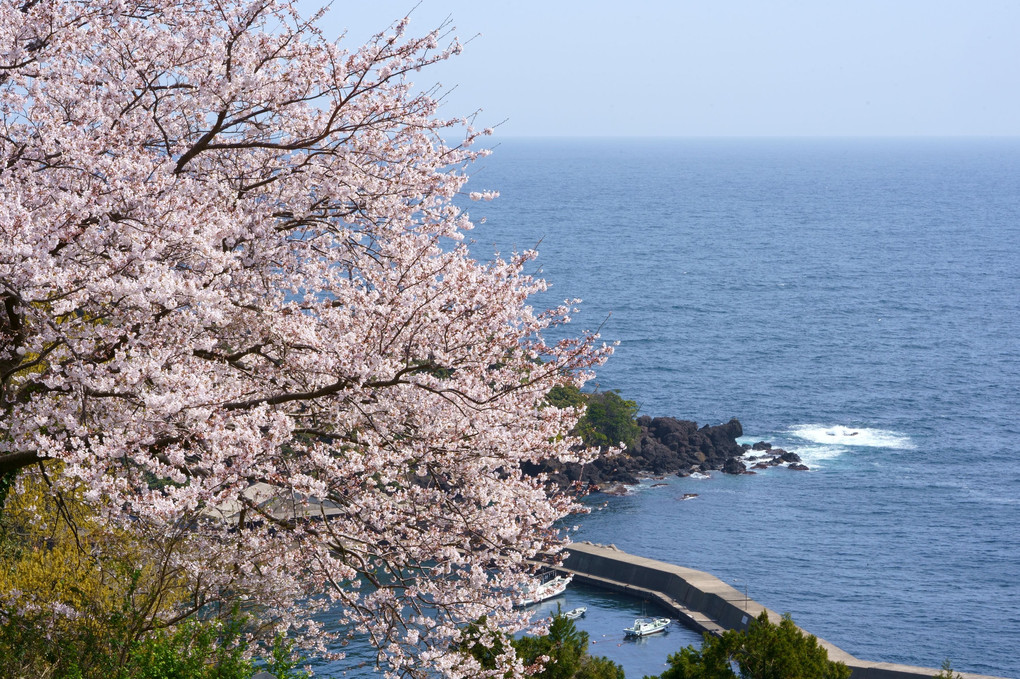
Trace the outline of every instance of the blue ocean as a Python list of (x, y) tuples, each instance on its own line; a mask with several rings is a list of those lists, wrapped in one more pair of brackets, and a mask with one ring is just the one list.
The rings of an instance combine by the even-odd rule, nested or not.
[[(767, 470), (756, 475), (650, 480), (623, 497), (590, 496), (591, 514), (571, 518), (575, 539), (615, 545), (625, 551), (711, 572), (774, 611), (791, 613), (797, 624), (862, 659), (937, 667), (948, 657), (956, 670), (1020, 678), (1020, 250), (1020, 139), (876, 139), (574, 140), (506, 140), (472, 170), (471, 190), (498, 189), (502, 196), (492, 203), (464, 203), (476, 224), (472, 249), (478, 258), (538, 247), (534, 271), (553, 285), (535, 304), (549, 307), (571, 297), (585, 300), (567, 333), (597, 328), (619, 347), (591, 387), (618, 390), (645, 414), (695, 420), (701, 425), (740, 419), (748, 443), (763, 440), (800, 454), (811, 471)], [(668, 654), (700, 638), (676, 625), (665, 635), (628, 643), (622, 631), (637, 615), (657, 613), (646, 603), (575, 585), (558, 601), (544, 603), (538, 615), (586, 604), (590, 611), (577, 625), (591, 635), (593, 651), (622, 663), (630, 679), (660, 673)], [(348, 664), (364, 654), (356, 652), (341, 667), (353, 675), (371, 672)]]
[[(626, 551), (711, 572), (775, 611), (790, 612), (800, 626), (863, 659), (936, 667), (949, 657), (957, 670), (1020, 678), (1020, 243), (1020, 139), (871, 139), (567, 140), (505, 140), (472, 173), (471, 189), (497, 188), (499, 200), (467, 205), (476, 222), (474, 251), (481, 257), (537, 246), (536, 271), (553, 284), (540, 303), (548, 306), (570, 297), (584, 300), (574, 328), (601, 328), (604, 338), (621, 344), (597, 376), (599, 389), (617, 389), (645, 414), (716, 424), (737, 416), (749, 442), (764, 440), (799, 453), (812, 471), (769, 470), (753, 476), (669, 479), (665, 487), (645, 484), (626, 497), (592, 497), (593, 513), (578, 518), (575, 539), (614, 544)], [(628, 677), (659, 671), (667, 653), (692, 641), (682, 629), (642, 649), (622, 642), (621, 627), (591, 613), (583, 621), (601, 653), (624, 661)], [(595, 596), (575, 593), (567, 608)]]

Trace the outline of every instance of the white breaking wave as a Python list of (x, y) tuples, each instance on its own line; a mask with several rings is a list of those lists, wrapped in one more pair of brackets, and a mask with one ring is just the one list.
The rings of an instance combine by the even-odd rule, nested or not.
[(826, 462), (840, 456), (849, 450), (843, 446), (809, 445), (807, 446), (799, 446), (794, 449), (801, 459), (803, 464), (807, 465), (811, 470), (820, 467), (824, 467)]
[(877, 447), (895, 449), (912, 449), (916, 447), (908, 435), (888, 430), (855, 427), (839, 425), (830, 426), (815, 424), (807, 424), (791, 427), (790, 433), (798, 437), (817, 444), (844, 447), (852, 446), (869, 447)]
[[(801, 458), (801, 462), (811, 469), (823, 466), (826, 461), (836, 458), (850, 450), (846, 447), (830, 445), (790, 445), (782, 444), (779, 448), (788, 449), (796, 454)], [(748, 450), (743, 457), (744, 463), (750, 467), (762, 460), (768, 461), (770, 451), (760, 451)], [(783, 462), (781, 466), (785, 467), (788, 463)]]

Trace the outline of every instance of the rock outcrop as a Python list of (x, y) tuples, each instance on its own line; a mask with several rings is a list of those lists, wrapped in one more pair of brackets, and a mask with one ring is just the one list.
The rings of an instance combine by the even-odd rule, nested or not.
[(753, 474), (757, 471), (784, 465), (792, 470), (806, 470), (799, 456), (763, 441), (752, 444), (738, 444), (736, 439), (744, 434), (740, 422), (735, 418), (724, 424), (699, 427), (695, 422), (668, 417), (640, 416), (636, 421), (640, 428), (640, 435), (635, 443), (616, 456), (602, 458), (590, 464), (556, 464), (548, 462), (525, 465), (525, 472), (534, 475), (545, 473), (552, 483), (563, 488), (574, 488), (580, 491), (599, 489), (605, 492), (624, 492), (624, 486), (637, 484), (642, 477), (661, 477), (672, 474), (686, 476), (696, 472), (720, 471), (731, 474)]
[[(752, 469), (763, 469), (785, 463), (800, 463), (800, 457), (764, 442), (740, 445), (735, 440), (744, 433), (737, 418), (720, 425), (698, 427), (695, 422), (668, 417), (641, 416), (637, 420), (640, 430), (639, 440), (619, 455), (603, 458), (586, 465), (544, 463), (540, 465), (528, 465), (524, 471), (531, 474), (546, 473), (552, 483), (562, 487), (599, 488), (607, 489), (637, 483), (641, 477), (659, 477), (669, 474), (685, 476), (695, 472), (720, 471), (733, 474), (750, 474), (745, 460), (754, 462)], [(742, 457), (752, 451), (763, 453), (760, 457)]]

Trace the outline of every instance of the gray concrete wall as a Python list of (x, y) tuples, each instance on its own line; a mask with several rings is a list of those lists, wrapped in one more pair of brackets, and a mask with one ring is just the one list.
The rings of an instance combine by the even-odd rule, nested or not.
[[(780, 615), (747, 598), (745, 592), (739, 591), (708, 573), (628, 554), (613, 547), (584, 543), (572, 544), (560, 570), (574, 574), (577, 581), (626, 593), (639, 598), (656, 601), (686, 625), (697, 631), (718, 634), (730, 629), (743, 629), (764, 610), (773, 622), (780, 621)], [(930, 679), (940, 671), (936, 669), (861, 660), (819, 637), (819, 644), (826, 648), (830, 659), (844, 663), (852, 670), (852, 679)], [(998, 679), (1002, 678), (960, 672), (962, 679)]]

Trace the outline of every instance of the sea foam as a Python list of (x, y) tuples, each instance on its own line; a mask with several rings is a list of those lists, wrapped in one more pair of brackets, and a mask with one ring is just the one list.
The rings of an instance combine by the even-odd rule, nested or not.
[(795, 436), (817, 444), (845, 447), (849, 446), (860, 447), (877, 447), (895, 449), (912, 449), (916, 447), (908, 435), (897, 432), (887, 430), (839, 425), (806, 424), (792, 427), (789, 432)]

